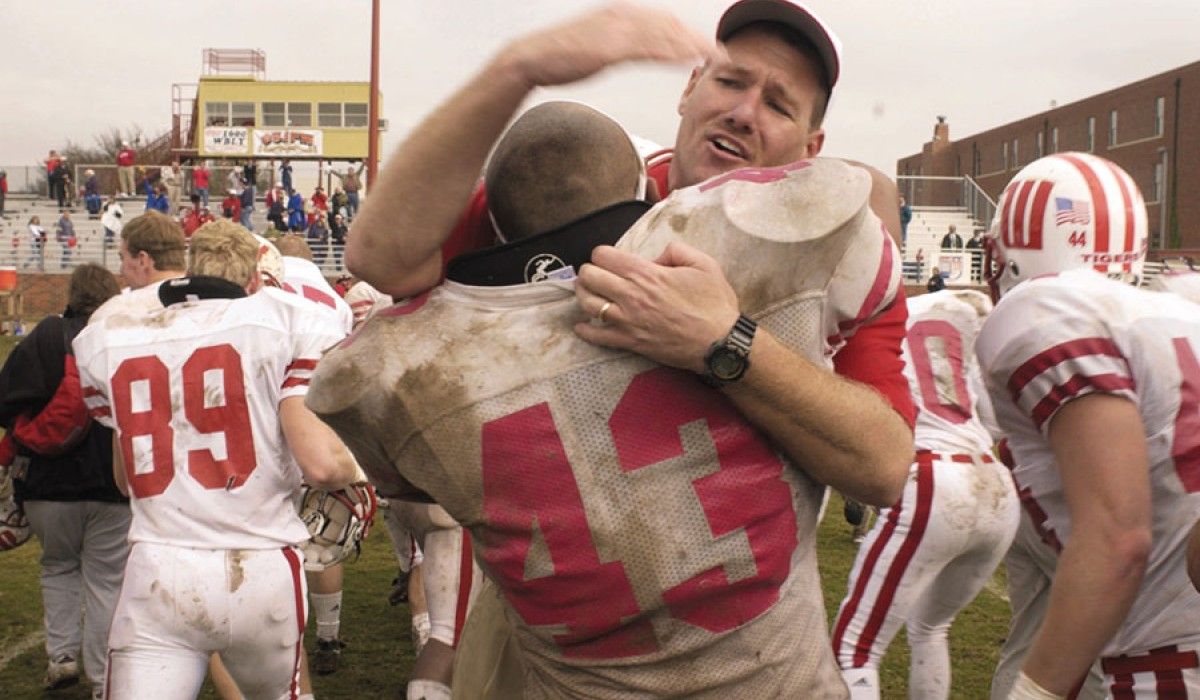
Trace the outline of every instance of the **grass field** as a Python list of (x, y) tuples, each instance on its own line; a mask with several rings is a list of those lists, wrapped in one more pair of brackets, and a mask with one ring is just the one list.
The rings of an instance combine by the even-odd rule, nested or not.
[[(341, 669), (335, 675), (314, 677), (316, 696), (322, 699), (348, 699), (403, 698), (403, 689), (413, 662), (406, 606), (389, 607), (386, 600), (396, 568), (384, 527), (377, 527), (364, 545), (361, 559), (347, 566), (342, 616), (342, 635), (349, 645), (343, 653)], [(40, 686), (47, 660), (41, 643), (42, 609), (38, 578), (39, 545), (35, 540), (16, 550), (0, 555), (0, 699), (51, 698), (83, 700), (90, 697), (86, 685), (45, 693)], [(999, 597), (1004, 585), (998, 582), (984, 591), (957, 619), (951, 631), (951, 654), (954, 676), (951, 698), (986, 698), (997, 653), (1006, 633), (1009, 611), (1006, 601)], [(841, 517), (841, 500), (836, 496), (830, 501), (829, 514), (819, 529), (819, 557), (827, 610), (831, 619), (846, 589), (846, 577), (856, 552), (848, 526)], [(908, 649), (901, 632), (886, 657), (881, 676), (885, 698), (907, 698)], [(14, 339), (0, 335), (0, 358), (6, 357)], [(216, 698), (207, 686), (201, 698)], [(314, 635), (310, 633), (307, 640), (311, 651)]]

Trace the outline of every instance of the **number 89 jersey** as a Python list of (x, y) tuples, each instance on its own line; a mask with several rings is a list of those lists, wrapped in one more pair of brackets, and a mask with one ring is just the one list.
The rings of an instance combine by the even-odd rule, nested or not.
[(244, 298), (205, 298), (138, 315), (115, 314), (87, 327), (74, 342), (85, 399), (93, 417), (117, 431), (134, 513), (129, 540), (199, 548), (255, 549), (297, 544), (309, 536), (297, 514), (292, 497), (300, 485), (300, 473), (283, 438), (278, 417), (279, 403), (286, 397), (306, 395), (310, 376), (323, 350), (345, 336), (329, 314), (314, 313), (310, 301), (270, 287)]
[(1187, 532), (1200, 514), (1200, 349), (1200, 307), (1175, 295), (1150, 292), (1108, 279), (1090, 270), (1076, 270), (1026, 281), (1005, 294), (986, 322), (975, 346), (1000, 428), (1005, 433), (1016, 465), (1013, 472), (1023, 504), (1046, 542), (1059, 551), (1072, 532), (1061, 481), (1048, 440), (1049, 426), (1058, 409), (1071, 400), (1096, 392), (1124, 397), (1137, 405), (1145, 432), (1152, 500), (1152, 545), (1146, 573), (1128, 617), (1104, 651), (1105, 657), (1200, 639), (1200, 601), (1186, 576), (1185, 551)]

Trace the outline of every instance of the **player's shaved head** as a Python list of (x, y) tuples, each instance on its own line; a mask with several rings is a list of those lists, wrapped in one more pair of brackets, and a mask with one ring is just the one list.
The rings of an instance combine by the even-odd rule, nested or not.
[(313, 261), (313, 255), (309, 246), (305, 240), (299, 236), (294, 234), (288, 234), (278, 238), (273, 241), (282, 256), (287, 257), (299, 258), (304, 260)]
[(156, 271), (182, 271), (186, 268), (185, 253), (187, 246), (185, 235), (181, 227), (174, 219), (152, 209), (130, 220), (122, 231), (122, 242), (130, 255), (135, 257), (143, 251), (152, 259)]
[(219, 277), (242, 287), (248, 287), (252, 280), (257, 280), (258, 242), (245, 228), (228, 220), (221, 219), (201, 226), (193, 235), (190, 242), (188, 276), (208, 276)]
[(623, 127), (602, 113), (581, 103), (557, 101), (545, 103), (529, 109), (511, 125), (494, 149), (486, 170), (485, 185), (490, 212), (504, 239), (510, 241), (545, 232), (609, 205), (638, 198), (645, 166)]

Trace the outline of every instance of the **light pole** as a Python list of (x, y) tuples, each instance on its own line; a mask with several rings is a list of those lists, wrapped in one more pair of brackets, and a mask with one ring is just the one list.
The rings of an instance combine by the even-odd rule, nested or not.
[(372, 0), (372, 25), (369, 108), (367, 180), (369, 186), (373, 187), (377, 171), (378, 164), (379, 102), (378, 98), (379, 88), (379, 34), (380, 0)]

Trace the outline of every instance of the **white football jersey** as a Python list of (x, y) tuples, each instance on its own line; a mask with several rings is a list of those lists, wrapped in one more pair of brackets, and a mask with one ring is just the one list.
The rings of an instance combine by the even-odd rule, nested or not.
[[(526, 669), (525, 696), (621, 698), (639, 695), (693, 697), (846, 697), (832, 656), (815, 560), (816, 516), (823, 488), (787, 463), (723, 396), (688, 372), (657, 366), (640, 356), (593, 346), (577, 338), (572, 325), (583, 319), (569, 280), (509, 287), (470, 287), (452, 282), (379, 313), (323, 360), (307, 404), (338, 431), (385, 497), (402, 492), (406, 481), (429, 494), (471, 532), (479, 561), (504, 592)], [(617, 246), (653, 258), (673, 239), (692, 243), (721, 260), (747, 314), (813, 362), (824, 363), (861, 322), (890, 304), (900, 283), (895, 249), (867, 205), (870, 184), (865, 172), (838, 163), (808, 162), (786, 168), (745, 171), (675, 192), (633, 226)]]
[(1161, 273), (1149, 283), (1148, 288), (1155, 291), (1174, 293), (1194, 303), (1200, 303), (1200, 272), (1180, 270), (1166, 270)]
[(354, 318), (350, 305), (338, 295), (322, 274), (318, 266), (312, 262), (301, 258), (282, 256), (284, 274), (282, 284), (284, 290), (295, 293), (333, 311), (339, 324), (347, 334), (352, 330)]
[[(133, 316), (141, 315), (162, 308), (158, 293), (162, 281), (136, 289), (128, 289), (108, 300), (93, 312), (88, 321), (90, 325), (96, 325), (108, 317), (117, 313)], [(181, 271), (177, 276), (184, 276)]]
[(1016, 465), (1013, 472), (1027, 510), (1047, 543), (1059, 550), (1071, 535), (1071, 524), (1061, 482), (1047, 438), (1048, 427), (1058, 408), (1071, 400), (1094, 392), (1126, 397), (1137, 405), (1145, 428), (1152, 490), (1152, 546), (1147, 570), (1130, 614), (1104, 650), (1106, 657), (1200, 639), (1200, 601), (1185, 575), (1185, 546), (1188, 532), (1200, 511), (1200, 403), (1200, 308), (1174, 295), (1151, 292), (1112, 281), (1088, 269), (1032, 279), (1014, 288), (999, 302), (982, 329), (976, 348), (999, 423), (1006, 435)]
[(254, 295), (236, 299), (214, 298), (191, 301), (137, 315), (116, 314), (88, 328), (73, 341), (86, 402), (94, 418), (118, 431), (134, 515), (129, 540), (202, 548), (264, 548), (298, 544), (309, 536), (297, 514), (293, 498), (302, 478), (282, 434), (277, 410), (284, 397), (303, 396), (323, 350), (345, 337), (329, 315), (312, 313), (311, 303), (279, 289), (265, 289)]
[(975, 339), (992, 302), (981, 292), (944, 290), (907, 298), (908, 316), (906, 336), (903, 346), (904, 371), (917, 411), (914, 433), (915, 448), (947, 453), (985, 454), (990, 452), (992, 441), (977, 409), (981, 384), (974, 348)]

